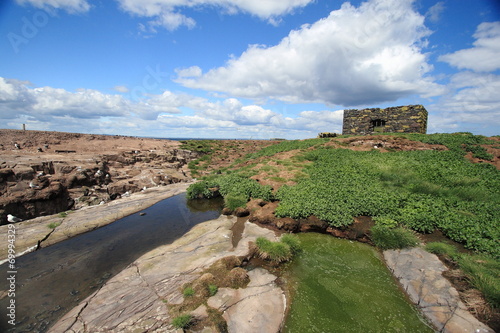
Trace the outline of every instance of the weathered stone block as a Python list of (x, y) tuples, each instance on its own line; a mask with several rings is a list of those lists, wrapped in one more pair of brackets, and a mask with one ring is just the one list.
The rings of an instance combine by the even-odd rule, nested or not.
[(391, 107), (384, 109), (376, 108), (372, 108), (360, 110), (354, 109), (344, 111), (343, 129), (342, 134), (361, 135), (366, 135), (381, 132), (412, 133), (426, 133), (428, 112), (422, 105), (409, 105), (407, 106)]

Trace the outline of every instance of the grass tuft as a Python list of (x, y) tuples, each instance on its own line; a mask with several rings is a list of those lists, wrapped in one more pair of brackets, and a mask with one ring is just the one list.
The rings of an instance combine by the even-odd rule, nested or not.
[(395, 228), (389, 228), (380, 225), (376, 225), (371, 228), (371, 238), (375, 245), (380, 248), (385, 250), (388, 249), (398, 249), (417, 246), (418, 242), (418, 239), (413, 232), (407, 229), (401, 227)]
[(183, 291), (184, 298), (185, 297), (190, 297), (195, 295), (195, 290), (191, 287), (186, 287)]
[(174, 318), (173, 317), (172, 324), (173, 326), (178, 329), (185, 329), (189, 327), (190, 326), (193, 319), (192, 315), (188, 314), (183, 314), (185, 315), (180, 315)]
[(257, 238), (256, 243), (258, 251), (260, 257), (266, 260), (269, 260), (275, 263), (279, 263), (290, 260), (294, 254), (300, 251), (300, 242), (296, 236), (290, 235), (282, 235), (281, 241), (277, 242), (272, 242), (266, 238), (262, 237)]

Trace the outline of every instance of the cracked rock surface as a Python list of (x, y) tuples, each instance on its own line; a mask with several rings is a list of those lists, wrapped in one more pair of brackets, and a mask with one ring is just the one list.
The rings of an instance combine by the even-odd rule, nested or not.
[(260, 267), (249, 272), (250, 282), (245, 289), (241, 289), (221, 288), (217, 294), (208, 300), (208, 305), (224, 312), (223, 316), (227, 323), (229, 332), (247, 333), (262, 332), (278, 332), (283, 320), (283, 315), (280, 316), (280, 309), (284, 312), (286, 304), (284, 293), (280, 289), (276, 287), (275, 281), (276, 277)]
[(467, 332), (484, 333), (494, 333), (493, 330), (476, 319), (473, 315), (469, 313), (465, 305), (460, 299), (457, 291), (446, 278), (442, 276), (442, 272), (447, 270), (446, 266), (440, 261), (436, 255), (427, 252), (420, 248), (410, 248), (412, 249), (394, 250), (390, 250), (384, 251), (384, 257), (389, 268), (398, 279), (412, 301), (419, 307), (426, 318), (434, 325), (438, 332), (449, 333), (463, 333)]
[[(179, 332), (170, 325), (171, 320), (166, 303), (182, 303), (181, 286), (198, 278), (206, 268), (221, 258), (232, 255), (243, 256), (248, 253), (248, 242), (253, 241), (258, 237), (265, 237), (274, 240), (275, 236), (272, 231), (247, 222), (241, 240), (236, 248), (232, 247), (230, 229), (236, 221), (236, 217), (221, 216), (217, 219), (197, 225), (181, 238), (170, 244), (159, 247), (140, 257), (120, 273), (108, 281), (102, 288), (91, 295), (57, 322), (48, 332), (54, 333), (61, 332)], [(237, 295), (231, 295), (231, 303), (218, 306), (221, 310), (225, 310), (224, 316), (228, 323), (229, 332), (246, 332), (252, 321), (261, 325), (267, 325), (265, 330), (252, 330), (252, 332), (278, 332), (284, 315), (285, 307), (284, 292), (273, 283), (276, 278), (265, 270), (257, 269), (250, 272), (251, 281), (247, 288), (235, 290)], [(224, 290), (220, 290), (221, 297), (228, 293)], [(212, 332), (211, 328), (206, 328), (203, 332)]]

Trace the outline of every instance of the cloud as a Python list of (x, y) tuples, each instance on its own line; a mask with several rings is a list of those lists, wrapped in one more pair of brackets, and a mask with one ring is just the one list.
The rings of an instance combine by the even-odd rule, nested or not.
[[(169, 30), (174, 30), (182, 26), (193, 28), (196, 24), (195, 20), (185, 15), (180, 11), (190, 8), (211, 7), (220, 10), (226, 14), (234, 14), (240, 12), (251, 14), (256, 16), (273, 24), (277, 23), (282, 15), (292, 13), (295, 9), (304, 7), (315, 0), (210, 0), (118, 0), (122, 9), (131, 14), (153, 19), (149, 23), (150, 32), (155, 32), (157, 27), (163, 27)], [(145, 30), (144, 24), (141, 29)]]
[(133, 102), (121, 95), (106, 94), (90, 89), (79, 89), (75, 92), (49, 87), (34, 87), (30, 82), (0, 78), (0, 121), (8, 128), (20, 128), (20, 124), (27, 124), (29, 129), (50, 130), (59, 130), (94, 133), (141, 135), (165, 137), (205, 137), (234, 138), (255, 138), (268, 139), (274, 137), (295, 138), (315, 137), (320, 131), (341, 132), (343, 111), (303, 111), (295, 115), (287, 115), (253, 104), (247, 105), (235, 98), (229, 98), (212, 101), (204, 98), (187, 94), (180, 94), (166, 91), (158, 95), (148, 95), (137, 102)]
[(500, 22), (483, 22), (478, 27), (474, 35), (473, 35), (477, 40), (473, 43), (474, 47), (472, 48), (460, 50), (453, 53), (443, 55), (438, 59), (447, 63), (460, 69), (468, 69), (479, 72), (488, 72), (500, 69)]
[(118, 92), (124, 93), (128, 93), (129, 91), (128, 87), (119, 85), (120, 86), (115, 86), (113, 89)]
[(428, 17), (431, 22), (436, 23), (439, 21), (442, 13), (445, 9), (444, 2), (442, 1), (438, 2), (436, 4), (429, 8), (428, 12), (426, 13), (426, 17)]
[(180, 113), (178, 107), (184, 104), (183, 99), (190, 99), (184, 95), (180, 97), (167, 91), (162, 94), (151, 97), (145, 101), (133, 102), (120, 95), (105, 94), (91, 89), (80, 89), (76, 92), (50, 87), (31, 88), (23, 81), (0, 78), (0, 118), (13, 118), (25, 116), (37, 118), (42, 117), (68, 117), (80, 119), (98, 119), (104, 117), (126, 117), (133, 113), (146, 119), (155, 119), (160, 113)]
[(461, 72), (452, 76), (450, 86), (453, 92), (451, 95), (444, 96), (440, 104), (444, 110), (455, 112), (492, 112), (497, 114), (500, 109), (500, 97), (497, 95), (500, 90), (500, 75), (469, 72)]
[(191, 66), (191, 67), (183, 69), (177, 69), (175, 70), (179, 78), (192, 77), (199, 77), (202, 75), (202, 71), (200, 67), (196, 66)]
[(442, 96), (433, 107), (440, 116), (440, 122), (446, 125), (459, 125), (462, 130), (473, 132), (479, 131), (497, 135), (500, 122), (498, 115), (500, 108), (500, 97), (498, 93), (500, 89), (500, 75), (492, 73), (500, 68), (500, 61), (498, 56), (500, 52), (500, 22), (484, 22), (479, 25), (473, 36), (476, 38), (472, 48), (464, 49), (441, 56), (438, 60), (447, 62), (451, 65), (465, 70), (452, 75), (448, 85), (449, 93)]
[(88, 11), (91, 7), (87, 1), (88, 0), (16, 0), (17, 3), (22, 5), (29, 4), (37, 8), (38, 8), (50, 11), (55, 10), (64, 10), (70, 13), (83, 13)]
[[(226, 65), (195, 76), (179, 75), (176, 81), (187, 87), (223, 92), (236, 97), (259, 99), (271, 98), (289, 102), (317, 102), (348, 106), (357, 106), (392, 101), (413, 94), (421, 94), (427, 97), (440, 94), (444, 90), (426, 75), (433, 69), (422, 49), (430, 32), (424, 25), (424, 17), (412, 9), (412, 0), (372, 0), (355, 7), (345, 2), (340, 9), (331, 12), (329, 16), (309, 25), (303, 25), (299, 30), (293, 31), (277, 45), (268, 47), (259, 45), (251, 45), (239, 58), (229, 59)], [(184, 73), (182, 69), (177, 73)]]

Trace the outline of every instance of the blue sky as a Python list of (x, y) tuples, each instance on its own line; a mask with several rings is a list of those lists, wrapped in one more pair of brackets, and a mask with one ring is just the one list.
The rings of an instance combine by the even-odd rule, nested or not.
[(500, 134), (500, 3), (496, 0), (374, 0), (348, 2), (331, 0), (11, 0), (0, 3), (0, 128), (20, 128), (26, 123), (27, 129), (140, 136), (210, 138), (298, 139), (315, 137), (319, 132), (341, 132), (343, 109), (423, 104), (429, 112), (428, 133), (467, 131), (488, 136)]

